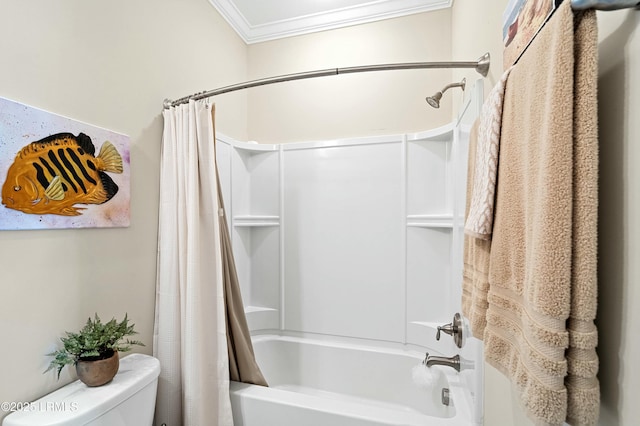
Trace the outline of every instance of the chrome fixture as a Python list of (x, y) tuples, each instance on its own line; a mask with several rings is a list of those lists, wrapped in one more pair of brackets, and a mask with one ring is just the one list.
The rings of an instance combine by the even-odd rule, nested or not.
[(457, 87), (461, 87), (464, 92), (466, 84), (466, 80), (464, 77), (461, 82), (457, 83), (452, 83), (445, 86), (441, 91), (437, 92), (432, 96), (426, 98), (427, 103), (434, 108), (439, 108), (441, 99), (445, 91), (451, 88)]
[(458, 355), (451, 357), (431, 356), (427, 351), (425, 358), (423, 362), (428, 368), (434, 365), (441, 365), (450, 367), (454, 369), (460, 373), (460, 356)]
[(453, 322), (442, 326), (438, 326), (437, 329), (436, 340), (440, 341), (441, 331), (453, 337), (455, 343), (458, 348), (462, 348), (462, 329), (463, 331), (462, 322), (462, 318), (460, 314), (456, 313), (453, 318)]
[(377, 71), (385, 71), (415, 69), (463, 68), (472, 68), (483, 77), (487, 76), (490, 66), (490, 54), (486, 53), (475, 61), (441, 62), (421, 62), (369, 65), (326, 69), (322, 70), (310, 71), (284, 75), (249, 81), (206, 91), (199, 92), (173, 101), (166, 98), (163, 105), (165, 109), (182, 104), (187, 103), (191, 100), (197, 100), (204, 99), (226, 93), (271, 84), (304, 79), (354, 73)]
[(616, 10), (628, 8), (632, 8), (640, 6), (640, 0), (571, 0), (571, 5), (574, 10), (584, 10), (594, 8), (592, 9), (608, 11), (611, 10)]
[(448, 406), (449, 406), (451, 401), (450, 398), (450, 392), (449, 388), (442, 388), (441, 395), (441, 400), (443, 405)]

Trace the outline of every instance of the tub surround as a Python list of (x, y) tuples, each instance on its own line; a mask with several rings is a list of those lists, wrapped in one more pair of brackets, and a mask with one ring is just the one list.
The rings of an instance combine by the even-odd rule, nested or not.
[[(223, 194), (226, 198), (236, 261), (251, 330), (286, 330), (355, 338), (434, 346), (437, 326), (449, 322), (455, 308), (451, 273), (454, 226), (453, 188), (454, 148), (458, 133), (452, 124), (420, 133), (332, 141), (293, 143), (281, 145), (253, 145), (218, 137), (218, 158)], [(455, 350), (451, 340), (443, 339), (438, 346), (446, 350)], [(325, 315), (328, 306), (332, 315)]]
[[(217, 149), (220, 178), (248, 322), (254, 336), (258, 334), (320, 338), (324, 341), (418, 350), (423, 358), (425, 352), (448, 357), (460, 354), (469, 367), (482, 358), (477, 339), (463, 338), (461, 350), (448, 335), (437, 341), (437, 327), (449, 323), (454, 313), (460, 311), (464, 196), (469, 129), (481, 106), (483, 86), (479, 81), (468, 89), (469, 96), (457, 120), (442, 127), (417, 133), (274, 145), (239, 142), (218, 134)], [(476, 397), (469, 410), (478, 422), (481, 418), (481, 369), (465, 368), (458, 377)], [(404, 375), (412, 376), (410, 367)]]

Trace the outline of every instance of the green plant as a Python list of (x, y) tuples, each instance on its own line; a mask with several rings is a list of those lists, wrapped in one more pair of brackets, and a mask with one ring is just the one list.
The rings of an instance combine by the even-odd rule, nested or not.
[(53, 369), (57, 369), (58, 379), (63, 368), (67, 365), (76, 365), (79, 360), (88, 361), (94, 361), (111, 357), (115, 351), (124, 352), (129, 351), (132, 345), (145, 346), (141, 341), (127, 339), (122, 342), (123, 337), (138, 334), (134, 329), (134, 324), (129, 325), (127, 313), (121, 322), (117, 322), (114, 318), (106, 323), (102, 323), (96, 312), (94, 319), (88, 318), (86, 324), (78, 333), (66, 332), (66, 337), (62, 337), (63, 348), (46, 355), (54, 357), (45, 373)]

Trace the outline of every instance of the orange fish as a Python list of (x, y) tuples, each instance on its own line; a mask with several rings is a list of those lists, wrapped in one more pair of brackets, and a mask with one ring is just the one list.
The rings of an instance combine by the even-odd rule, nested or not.
[(7, 176), (2, 188), (2, 204), (9, 208), (32, 214), (54, 214), (68, 216), (82, 215), (83, 207), (74, 207), (75, 204), (102, 204), (111, 199), (118, 191), (118, 186), (105, 172), (122, 173), (123, 169), (121, 156), (113, 145), (107, 141), (101, 146), (100, 153), (95, 157), (95, 148), (89, 136), (80, 132), (77, 137), (70, 133), (59, 133), (29, 144), (20, 150), (8, 171)]

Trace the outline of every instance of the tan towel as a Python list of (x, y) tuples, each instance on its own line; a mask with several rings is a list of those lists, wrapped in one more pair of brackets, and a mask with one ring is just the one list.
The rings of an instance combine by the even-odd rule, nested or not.
[[(519, 391), (519, 397), (528, 415), (539, 424), (560, 425), (564, 421), (579, 425), (596, 424), (599, 410), (598, 360), (595, 351), (597, 332), (593, 322), (596, 313), (597, 189), (597, 34), (595, 11), (576, 14), (575, 21), (569, 2), (564, 2), (534, 40), (510, 74), (505, 93), (493, 236), (490, 246), (480, 253), (468, 244), (465, 248), (465, 279), (481, 277), (488, 270), (486, 290), (480, 285), (472, 286), (471, 299), (465, 306), (475, 308), (476, 324), (475, 335), (484, 339), (486, 360), (509, 377)], [(485, 329), (479, 319), (486, 305)]]
[(508, 76), (512, 69), (510, 66), (503, 74), (500, 80), (492, 90), (483, 105), (478, 121), (476, 152), (476, 160), (474, 164), (473, 180), (469, 208), (465, 223), (465, 234), (482, 239), (491, 239), (493, 225), (495, 193), (497, 178), (499, 148), (503, 109), (504, 93)]
[[(463, 258), (464, 262), (463, 275), (462, 308), (462, 312), (468, 320), (473, 335), (482, 340), (482, 338), (486, 324), (486, 314), (488, 306), (487, 297), (489, 289), (489, 266), (491, 241), (487, 239), (475, 238), (465, 232)], [(471, 129), (469, 139), (467, 180), (466, 213), (468, 218), (475, 179), (477, 157), (478, 129), (480, 120), (476, 120)]]

